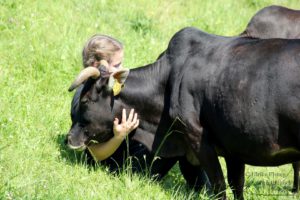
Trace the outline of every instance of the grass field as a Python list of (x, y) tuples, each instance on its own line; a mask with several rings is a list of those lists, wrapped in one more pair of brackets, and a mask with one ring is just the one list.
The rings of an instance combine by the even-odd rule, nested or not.
[[(23, 0), (0, 0), (0, 199), (136, 199), (210, 199), (206, 193), (197, 194), (185, 188), (184, 180), (180, 174), (178, 168), (174, 168), (160, 184), (142, 176), (132, 175), (126, 171), (118, 176), (111, 175), (101, 166), (95, 169), (88, 168), (80, 154), (67, 149), (62, 142), (70, 126), (70, 104), (73, 93), (68, 93), (67, 89), (74, 77), (82, 67), (81, 50), (86, 40), (95, 33), (104, 33), (120, 39), (125, 44), (125, 66), (132, 68), (153, 62), (166, 47), (173, 34), (183, 27), (194, 26), (210, 33), (229, 36), (236, 35), (242, 32), (252, 15), (262, 7), (273, 4), (283, 5), (300, 10), (300, 2), (296, 0), (239, 0), (205, 0), (201, 1), (191, 0), (164, 1), (160, 0), (151, 1), (145, 0), (130, 1), (102, 0), (61, 0), (45, 1)], [(271, 168), (247, 166), (245, 192), (246, 199), (299, 199), (300, 195), (294, 195), (290, 192), (292, 185), (292, 165)], [(227, 194), (232, 200), (232, 192), (227, 188)]]

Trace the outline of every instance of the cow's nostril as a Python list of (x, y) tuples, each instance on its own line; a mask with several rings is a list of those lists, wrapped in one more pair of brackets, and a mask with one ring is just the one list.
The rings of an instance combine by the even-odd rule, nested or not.
[(68, 143), (68, 135), (65, 136), (67, 137), (65, 137), (63, 142), (66, 146)]
[(66, 142), (67, 144), (71, 144), (71, 137), (72, 139), (71, 134), (68, 134), (66, 138)]

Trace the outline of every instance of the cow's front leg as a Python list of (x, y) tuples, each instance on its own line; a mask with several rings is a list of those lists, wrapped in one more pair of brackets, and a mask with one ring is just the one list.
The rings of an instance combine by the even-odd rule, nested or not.
[(226, 164), (227, 166), (227, 170), (228, 182), (233, 192), (235, 200), (236, 199), (243, 200), (243, 194), (244, 180), (245, 166), (246, 165), (241, 162), (227, 157), (225, 157)]
[(193, 188), (194, 190), (199, 191), (205, 187), (206, 189), (210, 189), (211, 188), (210, 183), (207, 176), (205, 172), (202, 168), (201, 166), (195, 166), (188, 162), (186, 158), (187, 157), (181, 157), (179, 160), (179, 164), (180, 170), (184, 177), (187, 183), (187, 185), (189, 188)]
[(219, 162), (217, 154), (213, 146), (209, 142), (204, 139), (203, 139), (201, 143), (201, 145), (200, 149), (197, 153), (200, 162), (208, 176), (210, 181), (213, 192), (217, 195), (217, 198), (226, 199), (226, 186), (225, 182), (220, 163)]
[(213, 145), (208, 138), (209, 134), (200, 124), (196, 119), (197, 118), (190, 117), (190, 121), (186, 123), (186, 128), (188, 138), (188, 142), (191, 146), (192, 151), (199, 160), (201, 165), (207, 174), (212, 187), (213, 192), (217, 195), (218, 198), (226, 199), (226, 186), (225, 182), (220, 163), (219, 162), (218, 157)]
[(299, 188), (299, 176), (300, 162), (295, 162), (291, 165), (293, 165), (294, 175), (294, 179), (292, 192), (297, 193)]
[(162, 158), (162, 157), (155, 159), (153, 157), (150, 159), (148, 159), (148, 165), (151, 177), (155, 177), (157, 180), (161, 180), (171, 169), (176, 163), (178, 159), (177, 157), (171, 158)]

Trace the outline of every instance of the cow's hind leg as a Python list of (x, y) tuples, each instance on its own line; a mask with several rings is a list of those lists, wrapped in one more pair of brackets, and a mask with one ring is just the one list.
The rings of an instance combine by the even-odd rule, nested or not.
[(236, 160), (226, 157), (225, 158), (227, 169), (228, 182), (233, 192), (235, 200), (236, 199), (242, 200), (244, 199), (243, 196), (244, 178), (245, 168), (245, 164), (242, 163)]
[(190, 188), (196, 190), (194, 191), (199, 191), (205, 187), (208, 189), (210, 189), (210, 183), (206, 174), (202, 167), (193, 165), (187, 161), (186, 157), (182, 157), (179, 161), (179, 165), (181, 172), (183, 175), (187, 183), (187, 186)]
[(294, 173), (294, 179), (292, 192), (295, 193), (297, 193), (299, 188), (299, 176), (300, 162), (295, 162), (291, 165), (293, 165)]

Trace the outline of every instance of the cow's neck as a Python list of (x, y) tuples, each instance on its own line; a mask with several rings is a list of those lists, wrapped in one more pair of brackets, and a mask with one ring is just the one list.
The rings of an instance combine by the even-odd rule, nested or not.
[[(115, 103), (114, 107), (119, 110), (121, 107), (130, 108), (134, 108), (137, 112), (140, 111), (139, 115), (152, 115), (153, 112), (159, 111), (161, 112), (163, 104), (164, 93), (170, 70), (169, 65), (165, 64), (165, 60), (166, 59), (162, 58), (152, 64), (131, 70), (123, 88), (119, 96), (115, 98)], [(119, 111), (115, 110), (116, 114)], [(158, 114), (157, 112), (153, 114)]]
[[(164, 108), (164, 98), (166, 86), (169, 77), (170, 71), (170, 66), (166, 63), (166, 59), (162, 57), (154, 63), (149, 65), (131, 70), (123, 88), (119, 96), (116, 97), (114, 101), (114, 112), (116, 116), (120, 117), (122, 108), (134, 109), (138, 114), (140, 120), (140, 124), (137, 132), (141, 133), (142, 132), (149, 133), (153, 136), (156, 130), (161, 118), (162, 112)], [(143, 134), (143, 137), (149, 137), (149, 134)]]

